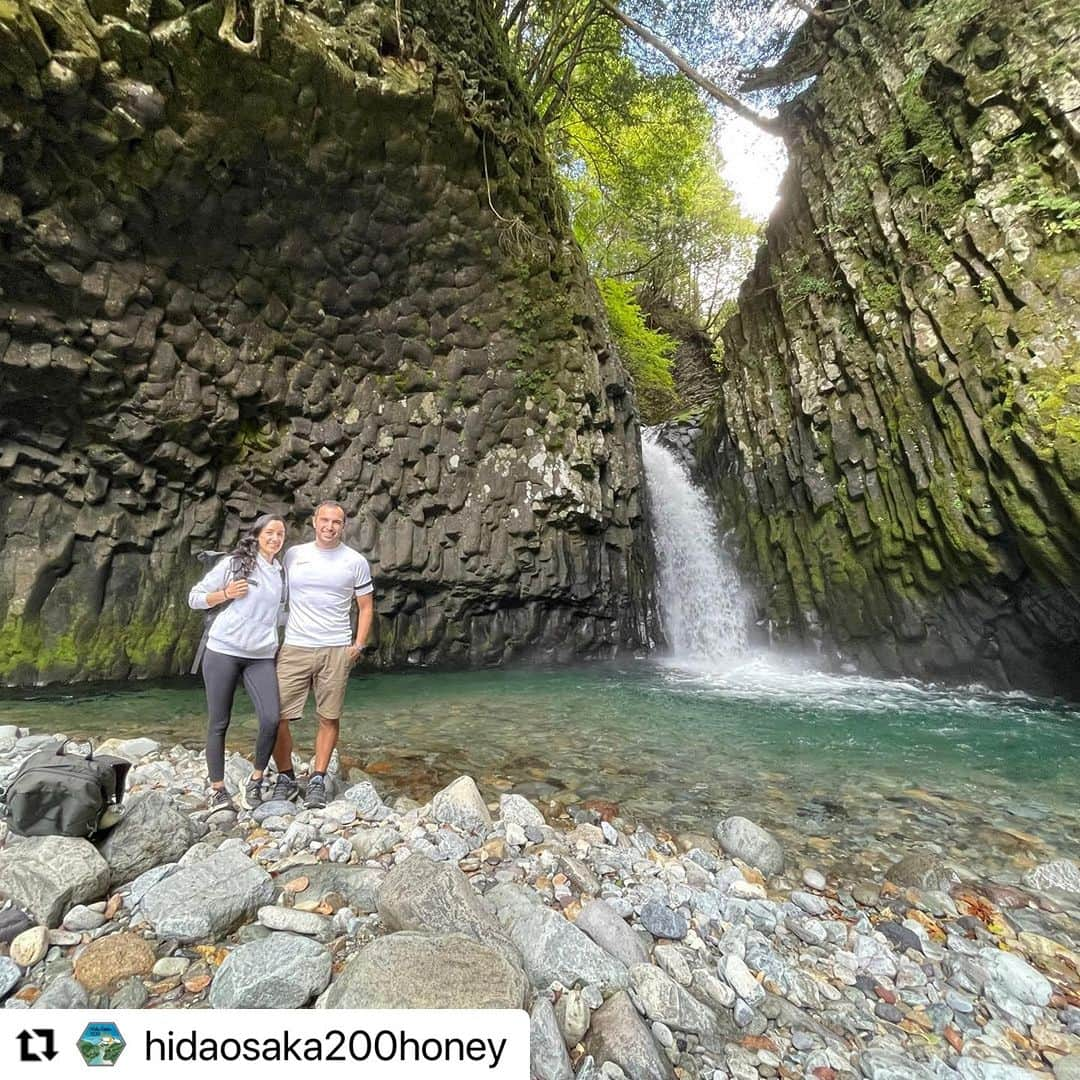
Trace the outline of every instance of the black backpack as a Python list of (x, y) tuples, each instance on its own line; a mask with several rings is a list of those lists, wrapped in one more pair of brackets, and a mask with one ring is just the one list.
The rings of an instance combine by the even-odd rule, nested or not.
[(87, 756), (65, 754), (67, 739), (57, 745), (31, 754), (18, 769), (3, 794), (5, 816), (13, 831), (25, 836), (57, 835), (89, 838), (98, 831), (103, 814), (111, 807), (119, 807), (122, 803), (127, 776), (132, 764), (121, 758), (105, 755), (95, 757), (92, 750)]

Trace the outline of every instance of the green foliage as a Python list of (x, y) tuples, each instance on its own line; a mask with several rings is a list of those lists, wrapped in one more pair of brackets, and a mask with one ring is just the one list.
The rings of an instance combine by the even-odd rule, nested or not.
[(657, 423), (674, 415), (680, 407), (674, 384), (671, 369), (676, 343), (669, 335), (650, 329), (646, 323), (645, 314), (637, 302), (633, 284), (613, 279), (601, 279), (598, 283), (605, 305), (613, 336), (634, 384), (642, 421), (647, 424)]

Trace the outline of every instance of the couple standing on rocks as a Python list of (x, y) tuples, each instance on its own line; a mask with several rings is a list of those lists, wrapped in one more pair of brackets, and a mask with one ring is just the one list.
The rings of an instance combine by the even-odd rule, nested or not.
[[(292, 763), (291, 721), (301, 719), (309, 692), (314, 689), (317, 722), (314, 768), (307, 785), (305, 803), (310, 809), (326, 806), (326, 774), (337, 739), (349, 671), (363, 652), (373, 619), (373, 588), (368, 560), (342, 542), (346, 519), (342, 505), (328, 500), (317, 505), (313, 518), (315, 540), (292, 547), (278, 560), (287, 535), (282, 517), (267, 513), (256, 520), (231, 554), (224, 557), (190, 590), (189, 606), (203, 611), (227, 605), (211, 622), (201, 663), (209, 714), (206, 755), (210, 784), (209, 809), (234, 808), (224, 781), (225, 741), (235, 690), (242, 679), (256, 710), (259, 723), (253, 771), (238, 798), (250, 810), (263, 801), (264, 775), (271, 756), (279, 770), (271, 798), (295, 800), (299, 790)], [(278, 629), (287, 596), (288, 610), (283, 644), (279, 649)], [(353, 597), (359, 610), (354, 638), (351, 621)]]

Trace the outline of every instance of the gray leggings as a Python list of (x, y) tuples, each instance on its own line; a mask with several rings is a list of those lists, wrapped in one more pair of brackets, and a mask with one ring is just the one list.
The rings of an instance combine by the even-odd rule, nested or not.
[(266, 769), (275, 741), (280, 718), (278, 686), (274, 659), (246, 659), (216, 652), (206, 648), (201, 666), (206, 692), (209, 718), (206, 747), (206, 757), (210, 782), (221, 782), (224, 778), (225, 735), (230, 722), (234, 694), (241, 677), (256, 711), (259, 725), (255, 755), (255, 771)]

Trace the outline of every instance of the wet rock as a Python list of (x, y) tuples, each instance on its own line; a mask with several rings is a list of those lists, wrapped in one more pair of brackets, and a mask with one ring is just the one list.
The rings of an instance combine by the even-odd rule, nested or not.
[(524, 1006), (528, 983), (524, 973), (507, 959), (504, 951), (482, 944), (462, 935), (431, 935), (405, 931), (383, 936), (370, 943), (348, 962), (318, 1005), (325, 1008), (520, 1008)]
[(909, 886), (928, 891), (937, 891), (946, 892), (960, 880), (958, 874), (938, 856), (928, 852), (914, 852), (891, 865), (885, 873), (886, 880), (898, 885)]
[(725, 853), (734, 858), (738, 858), (769, 876), (782, 873), (784, 866), (784, 855), (781, 845), (769, 832), (746, 818), (734, 816), (725, 819), (717, 824), (714, 834)]
[(1061, 859), (1041, 864), (1025, 874), (1022, 879), (1024, 885), (1036, 890), (1059, 889), (1068, 893), (1080, 894), (1080, 867), (1070, 860)]
[(218, 969), (210, 988), (209, 1000), (212, 1008), (300, 1008), (321, 993), (330, 982), (332, 958), (328, 948), (314, 941), (289, 933), (272, 933), (268, 937), (233, 950)]

